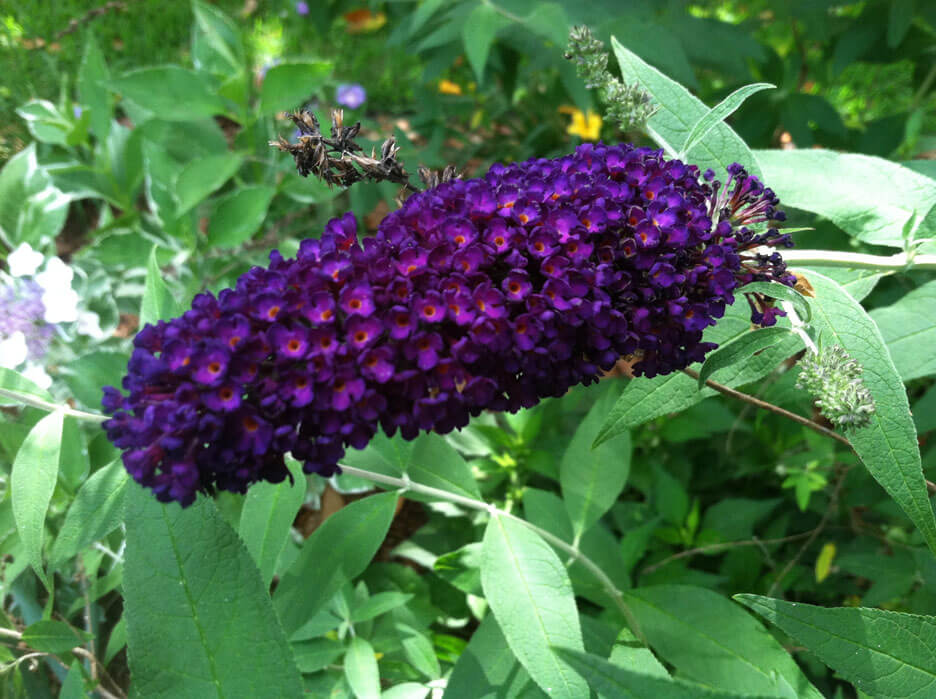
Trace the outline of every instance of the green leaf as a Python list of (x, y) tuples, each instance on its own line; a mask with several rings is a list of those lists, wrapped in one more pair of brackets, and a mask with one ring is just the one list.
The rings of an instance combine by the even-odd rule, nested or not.
[(887, 33), (887, 41), (888, 47), (892, 49), (897, 47), (903, 40), (911, 26), (913, 21), (915, 6), (915, 0), (891, 0), (888, 20)]
[(78, 660), (74, 660), (71, 665), (60, 690), (59, 699), (83, 699), (87, 696), (84, 690), (81, 666)]
[(110, 88), (149, 112), (156, 118), (168, 121), (190, 121), (225, 113), (224, 101), (216, 94), (207, 78), (202, 74), (174, 65), (141, 68), (127, 72), (110, 82)]
[(409, 664), (419, 672), (433, 680), (439, 679), (441, 675), (441, 668), (432, 643), (425, 635), (405, 624), (397, 624), (396, 628), (401, 633), (403, 650)]
[(78, 94), (83, 107), (90, 110), (90, 128), (95, 137), (100, 141), (105, 140), (109, 132), (112, 109), (110, 94), (107, 88), (110, 78), (110, 73), (102, 53), (92, 33), (87, 31), (87, 40), (78, 73), (77, 80)]
[(600, 37), (610, 33), (617, 37), (618, 41), (642, 59), (685, 87), (695, 90), (699, 87), (694, 70), (679, 39), (669, 28), (642, 16), (638, 13), (613, 16), (599, 25)]
[(525, 25), (531, 32), (541, 37), (551, 44), (553, 49), (557, 48), (562, 49), (567, 44), (570, 25), (568, 15), (562, 5), (556, 2), (541, 2), (535, 4), (528, 15), (520, 20), (521, 24)]
[(103, 659), (104, 665), (108, 665), (113, 658), (126, 646), (126, 620), (125, 616), (121, 616), (119, 620), (112, 630), (107, 642)]
[(542, 698), (546, 696), (532, 683), (528, 674), (520, 664), (508, 645), (493, 615), (487, 614), (460, 656), (449, 678), (445, 692), (444, 699), (515, 699), (522, 696), (526, 699)]
[[(123, 585), (128, 637), (128, 658), (137, 696), (184, 698), (251, 696), (301, 696), (301, 678), (258, 571), (244, 545), (208, 499), (201, 498), (188, 508), (158, 503), (151, 493), (133, 484), (128, 493), (127, 541)], [(251, 661), (244, 662), (247, 647)]]
[(287, 541), (294, 520), (304, 500), (306, 488), (306, 479), (300, 468), (290, 468), (290, 477), (277, 484), (266, 482), (256, 483), (249, 489), (242, 508), (239, 525), (239, 535), (259, 568), (264, 583), (268, 588), (273, 578), (277, 561)]
[(353, 502), (329, 517), (304, 543), (298, 558), (281, 579), (273, 598), (274, 605), (283, 623), (286, 633), (290, 636), (330, 600), (343, 584), (355, 578), (365, 570), (385, 538), (395, 511), (397, 499), (396, 493), (384, 493)]
[(263, 114), (269, 114), (281, 111), (297, 109), (306, 101), (312, 98), (317, 91), (324, 86), (332, 71), (332, 63), (325, 61), (310, 61), (306, 62), (287, 62), (272, 67), (266, 72), (261, 89), (261, 102), (260, 109)]
[(39, 142), (64, 146), (68, 144), (68, 138), (74, 127), (73, 122), (68, 119), (59, 111), (57, 107), (47, 100), (33, 99), (16, 109), (16, 113), (24, 120), (31, 135)]
[(877, 326), (860, 305), (835, 282), (817, 273), (810, 273), (809, 280), (816, 294), (811, 303), (814, 312), (813, 325), (821, 334), (822, 341), (840, 345), (863, 367), (862, 379), (876, 402), (876, 413), (870, 417), (870, 424), (864, 428), (848, 430), (847, 436), (855, 452), (873, 476), (919, 528), (931, 550), (936, 551), (936, 525), (923, 474), (916, 432), (910, 412), (906, 391)]
[(486, 64), (491, 46), (496, 36), (497, 32), (504, 23), (504, 19), (492, 5), (486, 2), (482, 2), (473, 9), (462, 27), (462, 39), (468, 60), (473, 69), (479, 84), (483, 84), (484, 69)]
[(619, 392), (615, 390), (608, 390), (599, 398), (579, 425), (563, 454), (560, 466), (560, 482), (564, 501), (577, 538), (594, 525), (614, 504), (624, 487), (630, 470), (631, 444), (629, 433), (625, 432), (593, 449), (592, 444), (607, 414), (615, 403)]
[(74, 556), (88, 545), (105, 537), (119, 525), (124, 516), (124, 502), (128, 481), (128, 475), (120, 458), (98, 470), (81, 486), (68, 510), (65, 521), (55, 539), (50, 554), (50, 567), (56, 568)]
[[(641, 377), (629, 381), (596, 437), (595, 446), (623, 431), (660, 416), (681, 411), (715, 394), (714, 390), (707, 387), (699, 391), (695, 380), (679, 371), (649, 379)], [(773, 371), (779, 363), (796, 353), (803, 344), (797, 336), (791, 334), (788, 338), (752, 357), (742, 365), (724, 370), (720, 383), (734, 387), (757, 381)], [(707, 328), (702, 339), (721, 345), (750, 332), (749, 311), (745, 303), (738, 303), (728, 307), (724, 317), (714, 326)], [(692, 365), (692, 369), (699, 371), (701, 364)], [(779, 323), (787, 323), (783, 318)]]
[(625, 628), (619, 634), (611, 651), (609, 659), (610, 663), (626, 670), (668, 679), (670, 675), (666, 669), (653, 654), (651, 650), (644, 646), (630, 630)]
[(738, 289), (738, 293), (756, 293), (764, 295), (771, 298), (790, 302), (794, 307), (800, 317), (805, 321), (811, 320), (811, 310), (809, 306), (809, 302), (807, 298), (794, 289), (783, 284), (771, 282), (751, 282)]
[(164, 281), (158, 262), (156, 253), (157, 246), (152, 247), (148, 261), (144, 292), (141, 304), (140, 319), (141, 326), (178, 316), (181, 312), (180, 306), (172, 295)]
[(481, 543), (473, 542), (451, 552), (439, 556), (432, 565), (435, 573), (461, 591), (478, 596), (482, 595), (480, 576), (481, 554)]
[(31, 430), (17, 453), (12, 469), (10, 486), (13, 512), (19, 537), (28, 560), (47, 589), (51, 591), (51, 581), (47, 576), (42, 564), (45, 518), (58, 477), (64, 416), (61, 411), (55, 411), (41, 419)]
[(170, 229), (175, 225), (177, 218), (176, 210), (177, 206), (174, 194), (174, 183), (182, 169), (183, 165), (174, 159), (159, 143), (147, 139), (142, 142), (141, 151), (143, 158), (145, 185), (145, 190), (151, 209), (165, 228)]
[[(904, 228), (915, 211), (918, 220), (923, 221), (936, 207), (936, 181), (885, 159), (859, 154), (845, 154), (819, 149), (798, 149), (794, 150), (758, 150), (756, 155), (764, 170), (764, 179), (785, 205), (811, 212), (829, 219), (848, 234), (868, 243), (904, 248)], [(917, 230), (917, 238), (926, 232)], [(828, 176), (833, 171), (836, 177)]]
[(378, 666), (373, 647), (367, 640), (358, 636), (351, 640), (344, 658), (344, 666), (345, 676), (355, 696), (359, 699), (380, 699), (380, 683)]
[(784, 340), (791, 332), (788, 328), (780, 327), (768, 327), (753, 331), (719, 347), (708, 355), (699, 373), (697, 384), (700, 390), (705, 386), (705, 382), (720, 370), (741, 362), (753, 355)]
[(879, 329), (897, 369), (903, 381), (936, 374), (936, 352), (921, 351), (921, 348), (936, 348), (936, 281), (931, 281), (911, 291), (895, 303), (889, 306), (872, 310), (869, 315)]
[(237, 74), (245, 70), (245, 51), (237, 25), (220, 9), (199, 0), (194, 0), (192, 6), (195, 19), (192, 40), (192, 54), (196, 68), (223, 75)]
[(775, 89), (776, 86), (769, 83), (753, 83), (737, 89), (726, 97), (717, 105), (710, 110), (693, 126), (680, 151), (681, 158), (692, 151), (709, 133), (714, 127), (721, 123), (738, 109), (749, 96), (766, 89)]
[(711, 690), (699, 685), (690, 684), (626, 669), (594, 655), (571, 649), (557, 648), (559, 655), (570, 665), (589, 680), (589, 685), (598, 692), (603, 699), (682, 699), (755, 699), (749, 694), (739, 694)]
[(586, 682), (557, 657), (552, 648), (559, 646), (585, 650), (571, 583), (567, 572), (558, 556), (546, 542), (525, 526), (508, 518), (494, 515), (490, 520), (483, 539), (481, 578), (485, 596), (511, 649), (536, 683), (550, 696), (568, 698), (580, 697), (587, 698), (589, 694)]
[(317, 638), (309, 640), (291, 644), (298, 669), (303, 673), (312, 673), (317, 672), (332, 664), (344, 655), (345, 651), (344, 643), (329, 638)]
[(664, 660), (676, 667), (682, 677), (720, 689), (772, 696), (783, 695), (785, 687), (793, 687), (796, 696), (820, 699), (822, 695), (812, 686), (790, 656), (769, 632), (751, 616), (722, 596), (704, 588), (679, 585), (661, 585), (632, 590), (625, 593), (626, 601), (651, 647)]
[(0, 240), (4, 240), (10, 249), (14, 248), (21, 242), (28, 242), (34, 247), (41, 247), (52, 241), (64, 224), (70, 198), (55, 187), (48, 172), (38, 164), (36, 153), (36, 145), (31, 143), (7, 161), (0, 173)]
[(414, 596), (407, 593), (389, 591), (375, 594), (359, 605), (352, 609), (350, 618), (353, 623), (358, 623), (363, 622), (389, 612), (403, 605)]
[[(21, 374), (13, 370), (0, 367), (0, 388), (13, 393), (35, 398), (50, 402), (54, 402), (53, 396), (47, 391), (41, 388), (33, 382)], [(0, 398), (0, 405), (4, 405), (9, 404), (9, 400), (5, 398)]]
[(101, 409), (102, 386), (119, 386), (122, 378), (125, 374), (128, 358), (126, 354), (107, 351), (99, 351), (85, 354), (63, 367), (62, 375), (75, 397), (90, 409)]
[(835, 671), (868, 695), (912, 699), (931, 697), (936, 686), (936, 655), (932, 652), (936, 642), (936, 617), (924, 616), (866, 608), (826, 608), (800, 603), (791, 603), (756, 595), (743, 594), (733, 597), (766, 619), (804, 646)]
[(381, 699), (426, 699), (432, 690), (427, 686), (414, 682), (406, 682), (395, 685), (381, 694)]
[(243, 162), (243, 156), (235, 153), (224, 153), (196, 159), (188, 163), (180, 172), (175, 183), (174, 195), (177, 203), (176, 215), (179, 216), (187, 212), (220, 187), (237, 172)]
[(221, 199), (210, 220), (208, 227), (208, 239), (212, 245), (225, 248), (236, 247), (250, 238), (260, 229), (266, 216), (267, 210), (276, 192), (276, 188), (258, 185), (239, 188)]
[(34, 650), (53, 654), (64, 653), (75, 647), (83, 644), (94, 635), (79, 630), (62, 621), (43, 620), (34, 623), (24, 629), (22, 641)]
[[(686, 141), (692, 129), (709, 111), (705, 104), (696, 98), (685, 88), (642, 60), (612, 37), (611, 42), (621, 70), (624, 82), (638, 85), (651, 95), (654, 104), (660, 108), (648, 121), (647, 128), (653, 139), (671, 155), (675, 155)], [(749, 173), (760, 176), (760, 168), (754, 155), (739, 136), (725, 122), (718, 122), (709, 132), (705, 139), (699, 142), (686, 156), (687, 162), (698, 165), (701, 171), (711, 167), (720, 175), (724, 175), (729, 165), (736, 162), (744, 165)]]

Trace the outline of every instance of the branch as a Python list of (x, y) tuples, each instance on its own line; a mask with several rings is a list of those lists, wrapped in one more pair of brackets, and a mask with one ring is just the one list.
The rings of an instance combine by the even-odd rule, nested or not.
[(769, 588), (767, 595), (771, 597), (775, 596), (776, 591), (782, 581), (789, 573), (808, 548), (825, 528), (831, 518), (833, 512), (837, 511), (839, 498), (845, 479), (850, 467), (846, 467), (841, 470), (830, 498), (830, 502), (819, 523), (811, 532), (808, 539), (778, 575)]
[(647, 575), (674, 561), (704, 553), (711, 552), (719, 553), (724, 550), (749, 546), (763, 547), (769, 545), (781, 544), (799, 540), (811, 536), (814, 531), (810, 530), (799, 534), (773, 539), (754, 539), (711, 544), (682, 551), (667, 557), (656, 563), (641, 570), (641, 575)]
[(623, 599), (623, 594), (602, 569), (576, 547), (571, 545), (547, 531), (521, 518), (485, 502), (445, 491), (411, 481), (408, 477), (398, 478), (361, 469), (343, 464), (339, 464), (342, 471), (354, 476), (407, 491), (408, 490), (441, 500), (459, 504), (470, 509), (485, 511), (491, 516), (509, 519), (526, 527), (555, 547), (561, 550), (580, 563), (598, 580), (605, 592), (610, 596), (618, 610), (622, 613), (634, 632), (643, 640), (643, 636), (633, 615)]
[(66, 405), (62, 405), (50, 402), (41, 398), (1, 388), (0, 389), (0, 397), (7, 398), (29, 406), (52, 412), (59, 411), (68, 416), (83, 420), (101, 423), (111, 418), (107, 416), (73, 409)]
[(868, 269), (885, 272), (899, 272), (908, 268), (928, 270), (936, 270), (936, 255), (931, 254), (909, 255), (905, 253), (899, 253), (889, 256), (873, 255), (869, 254), (820, 250), (798, 250), (792, 249), (783, 251), (783, 260), (793, 267), (815, 265), (861, 269)]
[[(786, 410), (780, 407), (711, 380), (705, 380), (707, 386), (725, 395), (732, 397), (787, 418), (799, 424), (842, 443), (851, 448), (851, 443), (843, 436), (809, 419)], [(697, 380), (700, 374), (690, 369), (682, 369), (683, 373)]]

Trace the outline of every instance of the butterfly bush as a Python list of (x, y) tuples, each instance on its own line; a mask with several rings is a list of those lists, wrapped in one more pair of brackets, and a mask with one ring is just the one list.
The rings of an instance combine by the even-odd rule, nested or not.
[[(347, 447), (363, 448), (379, 429), (411, 439), (424, 429), (446, 434), (485, 410), (514, 411), (596, 380), (622, 357), (632, 356), (634, 375), (663, 375), (702, 360), (715, 345), (702, 340), (704, 330), (722, 316), (739, 286), (754, 280), (794, 283), (775, 247), (792, 244), (771, 225), (784, 217), (772, 192), (735, 164), (724, 186), (692, 165), (664, 158), (662, 151), (625, 145), (588, 145), (565, 157), (495, 165), (480, 179), (451, 180), (414, 195), (382, 221), (375, 236), (359, 239), (353, 214), (329, 221), (321, 238), (303, 241), (294, 260), (273, 252), (268, 266), (251, 268), (232, 289), (197, 295), (183, 316), (144, 327), (136, 337), (122, 392), (106, 387), (103, 406), (114, 416), (104, 424), (132, 476), (163, 500), (191, 504), (199, 491), (244, 491), (255, 480), (278, 482), (289, 475), (283, 456), (290, 452), (310, 474), (333, 475)], [(753, 321), (770, 326), (778, 312), (753, 299)]]

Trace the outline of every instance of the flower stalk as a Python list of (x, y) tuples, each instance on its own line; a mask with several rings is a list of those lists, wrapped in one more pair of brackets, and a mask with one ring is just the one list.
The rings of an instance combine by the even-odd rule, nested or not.
[(605, 592), (613, 601), (616, 607), (624, 616), (634, 631), (640, 635), (635, 621), (623, 598), (623, 594), (601, 568), (577, 547), (524, 519), (485, 502), (414, 482), (406, 476), (399, 478), (382, 474), (351, 466), (340, 464), (341, 472), (373, 482), (399, 489), (404, 492), (410, 491), (455, 504), (474, 510), (485, 511), (492, 517), (499, 517), (512, 520), (531, 530), (551, 545), (568, 555), (570, 561), (577, 561), (598, 581)]
[(883, 272), (899, 272), (911, 268), (917, 270), (936, 270), (936, 254), (922, 254), (916, 255), (904, 253), (899, 253), (889, 256), (826, 250), (786, 250), (784, 254), (784, 260), (792, 266), (805, 266), (814, 265), (860, 269), (868, 269)]

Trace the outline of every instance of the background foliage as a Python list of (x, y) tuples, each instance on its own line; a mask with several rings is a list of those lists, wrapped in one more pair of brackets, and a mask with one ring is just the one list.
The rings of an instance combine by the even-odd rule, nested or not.
[[(344, 193), (300, 177), (267, 142), (294, 129), (277, 114), (306, 104), (325, 122), (340, 83), (361, 83), (368, 99), (345, 118), (362, 121), (368, 142), (396, 135), (404, 162), (481, 173), (491, 162), (563, 154), (583, 139), (651, 141), (642, 133), (618, 133), (562, 55), (570, 25), (587, 23), (614, 46), (613, 69), (647, 89), (660, 109), (648, 125), (672, 150), (717, 167), (738, 160), (759, 169), (789, 207), (798, 247), (865, 253), (936, 253), (935, 7), (925, 2), (602, 2), (571, 4), (512, 0), (392, 2), (125, 3), (59, 34), (95, 6), (76, 0), (49, 5), (12, 0), (1, 9), (0, 249), (5, 256), (22, 244), (68, 263), (79, 311), (96, 315), (100, 332), (85, 332), (78, 321), (55, 322), (47, 354), (36, 362), (51, 385), (0, 368), (0, 386), (20, 399), (0, 398), (0, 551), (3, 555), (3, 691), (10, 696), (275, 696), (444, 697), (635, 696), (930, 696), (936, 672), (930, 647), (936, 627), (936, 523), (923, 475), (936, 481), (936, 362), (936, 281), (930, 271), (809, 266), (811, 326), (861, 360), (879, 411), (872, 426), (846, 434), (854, 448), (722, 395), (683, 374), (631, 381), (621, 374), (515, 415), (483, 415), (462, 432), (405, 443), (380, 437), (347, 464), (447, 492), (448, 499), (412, 491), (372, 494), (374, 484), (351, 476), (257, 485), (246, 495), (203, 499), (187, 510), (159, 505), (128, 480), (116, 452), (87, 414), (100, 410), (100, 386), (120, 383), (132, 334), (143, 322), (174, 316), (198, 290), (224, 288), (275, 247), (289, 255), (332, 216), (351, 208), (369, 231), (394, 205), (395, 185), (361, 184)], [(816, 417), (791, 368), (803, 343), (787, 331), (721, 365), (707, 365), (710, 378), (805, 416)], [(737, 87), (770, 82), (692, 146), (685, 141), (697, 120)], [(748, 311), (736, 306), (710, 333), (713, 342), (749, 342)], [(0, 282), (14, 290), (10, 264)]]

